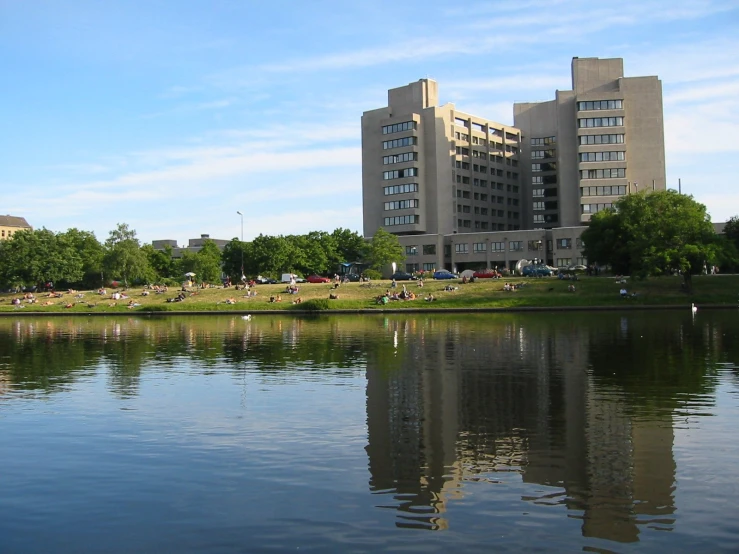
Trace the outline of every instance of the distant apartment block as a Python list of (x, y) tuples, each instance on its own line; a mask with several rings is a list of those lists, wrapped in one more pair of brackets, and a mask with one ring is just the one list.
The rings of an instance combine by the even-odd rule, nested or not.
[(164, 251), (168, 246), (172, 251), (172, 258), (182, 258), (183, 252), (187, 251), (195, 253), (202, 249), (206, 241), (212, 241), (222, 252), (224, 248), (230, 241), (223, 239), (213, 239), (207, 234), (202, 234), (199, 238), (189, 239), (187, 248), (178, 246), (177, 241), (172, 239), (162, 239), (152, 241), (152, 247), (156, 250)]
[(27, 222), (25, 218), (17, 216), (5, 215), (0, 217), (0, 240), (11, 238), (14, 233), (21, 230), (32, 230), (32, 227)]
[(656, 77), (624, 77), (622, 59), (573, 58), (572, 65), (573, 91), (557, 91), (555, 101), (514, 104), (514, 127), (456, 110), (455, 104), (438, 105), (438, 84), (428, 78), (388, 91), (388, 105), (362, 114), (362, 176), (364, 235), (369, 238), (381, 227), (397, 236), (406, 250), (406, 271), (446, 268), (454, 270), (514, 266), (521, 259), (542, 259), (552, 266), (585, 265), (580, 237), (592, 213), (611, 206), (620, 196), (641, 190), (662, 190), (666, 188), (661, 83)]
[(571, 67), (572, 90), (556, 91), (554, 101), (514, 104), (514, 124), (522, 131), (521, 169), (525, 195), (524, 210), (527, 228), (540, 227), (547, 228), (582, 225), (588, 222), (592, 214), (609, 207), (622, 196), (641, 190), (664, 190), (666, 186), (662, 94), (661, 81), (656, 77), (624, 77), (623, 59), (573, 58)]

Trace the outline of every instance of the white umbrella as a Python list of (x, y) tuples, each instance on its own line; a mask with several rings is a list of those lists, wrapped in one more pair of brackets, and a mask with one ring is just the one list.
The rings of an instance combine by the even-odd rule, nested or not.
[(192, 272), (188, 272), (184, 274), (186, 275), (184, 276), (192, 277), (196, 275), (196, 274)]
[(465, 277), (469, 279), (470, 278), (474, 276), (474, 271), (469, 269), (462, 271), (460, 275), (460, 278), (464, 278)]

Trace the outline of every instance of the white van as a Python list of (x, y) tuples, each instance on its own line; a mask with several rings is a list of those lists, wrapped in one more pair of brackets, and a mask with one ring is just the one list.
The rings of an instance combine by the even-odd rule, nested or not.
[(281, 282), (284, 283), (289, 283), (292, 281), (296, 280), (296, 275), (294, 274), (289, 273), (287, 274), (282, 274), (281, 278)]

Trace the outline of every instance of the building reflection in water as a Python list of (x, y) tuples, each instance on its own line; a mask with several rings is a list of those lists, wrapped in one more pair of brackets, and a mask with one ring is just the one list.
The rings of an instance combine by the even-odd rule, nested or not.
[[(671, 413), (642, 418), (635, 415), (616, 386), (596, 382), (589, 368), (590, 337), (587, 326), (523, 327), (512, 318), (507, 324), (492, 324), (488, 332), (468, 332), (450, 321), (445, 329), (416, 329), (399, 319), (390, 335), (402, 337), (391, 361), (368, 353), (367, 392), (368, 453), (371, 491), (378, 495), (378, 506), (397, 510), (396, 526), (434, 530), (448, 528), (447, 508), (464, 495), (466, 482), (484, 480), (494, 482), (503, 471), (520, 473), (523, 482), (554, 487), (550, 494), (521, 500), (541, 504), (566, 504), (571, 517), (582, 517), (582, 535), (621, 542), (638, 541), (640, 524), (670, 530), (673, 523), (675, 466), (672, 452), (673, 434)], [(414, 340), (401, 340), (410, 333)]]

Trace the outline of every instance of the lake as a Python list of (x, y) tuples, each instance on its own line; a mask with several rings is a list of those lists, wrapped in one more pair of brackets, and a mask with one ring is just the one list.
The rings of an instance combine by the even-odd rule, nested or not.
[(299, 318), (260, 314), (247, 321), (238, 316), (0, 318), (0, 552), (121, 552), (394, 552), (589, 551), (596, 552), (735, 551), (739, 542), (739, 311), (691, 311), (443, 315), (366, 315)]

